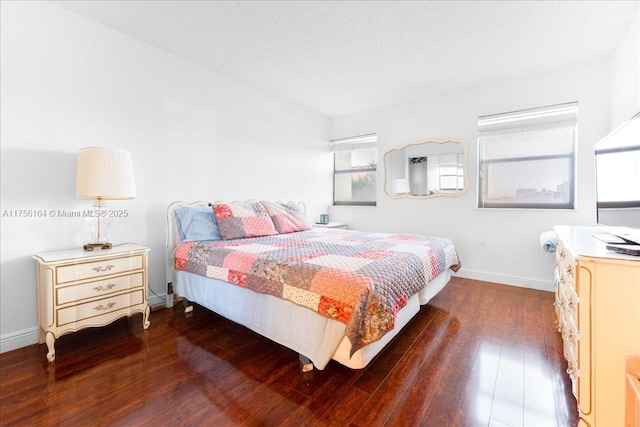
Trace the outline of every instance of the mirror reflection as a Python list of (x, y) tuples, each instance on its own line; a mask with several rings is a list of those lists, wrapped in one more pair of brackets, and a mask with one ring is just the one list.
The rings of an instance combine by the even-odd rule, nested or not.
[(391, 149), (384, 155), (385, 175), (385, 192), (392, 197), (410, 197), (423, 198), (443, 196), (458, 196), (466, 190), (466, 146), (462, 141), (450, 140), (426, 140)]

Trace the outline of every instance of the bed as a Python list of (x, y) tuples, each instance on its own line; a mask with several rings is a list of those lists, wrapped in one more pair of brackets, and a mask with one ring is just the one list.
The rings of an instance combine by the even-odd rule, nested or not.
[(450, 239), (417, 235), (404, 235), (309, 227), (303, 204), (294, 202), (247, 201), (230, 203), (174, 202), (169, 206), (167, 214), (167, 276), (175, 294), (189, 302), (194, 302), (297, 352), (306, 365), (323, 370), (331, 359), (353, 369), (364, 368), (401, 330), (426, 303), (443, 289), (460, 264), (455, 247)]

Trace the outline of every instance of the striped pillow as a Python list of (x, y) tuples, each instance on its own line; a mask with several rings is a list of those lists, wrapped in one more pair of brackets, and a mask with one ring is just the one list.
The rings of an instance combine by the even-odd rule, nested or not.
[(246, 202), (239, 202), (225, 203), (217, 202), (212, 204), (219, 230), (223, 239), (227, 240), (248, 237), (255, 237), (273, 235), (278, 234), (273, 222), (264, 206), (258, 201), (248, 201)]
[(262, 201), (262, 202), (272, 219), (276, 229), (281, 234), (285, 234), (298, 231), (308, 230), (310, 226), (305, 215), (303, 203), (291, 202), (276, 202)]

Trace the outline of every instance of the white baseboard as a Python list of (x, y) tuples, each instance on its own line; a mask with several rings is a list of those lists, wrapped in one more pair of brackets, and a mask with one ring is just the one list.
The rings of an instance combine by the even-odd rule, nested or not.
[[(469, 270), (463, 268), (454, 274), (460, 277), (521, 287), (540, 290), (544, 291), (555, 292), (555, 286), (553, 282), (497, 274), (479, 271)], [(36, 327), (7, 334), (0, 336), (0, 353), (2, 353), (38, 343), (38, 328)], [(149, 300), (150, 307), (162, 306), (166, 306), (166, 295), (154, 295)]]
[[(38, 327), (35, 327), (7, 334), (0, 336), (0, 353), (4, 353), (13, 350), (38, 343)], [(148, 300), (151, 307), (161, 306), (165, 307), (165, 295), (161, 295), (159, 296), (154, 296)]]
[(528, 278), (498, 274), (462, 268), (455, 275), (460, 277), (502, 284), (519, 287), (539, 290), (551, 292), (555, 292), (556, 288), (553, 282)]
[(166, 295), (162, 294), (160, 295), (155, 295), (150, 298), (148, 298), (149, 305), (153, 308), (157, 307), (158, 306), (165, 306)]
[(0, 336), (0, 353), (6, 352), (38, 343), (38, 328), (36, 327), (7, 334)]

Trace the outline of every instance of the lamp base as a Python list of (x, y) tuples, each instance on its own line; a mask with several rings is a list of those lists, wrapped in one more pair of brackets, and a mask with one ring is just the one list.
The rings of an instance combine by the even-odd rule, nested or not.
[(83, 246), (84, 250), (88, 251), (92, 251), (96, 248), (107, 249), (111, 249), (113, 244), (109, 243), (105, 242), (106, 243), (90, 243), (86, 244)]

